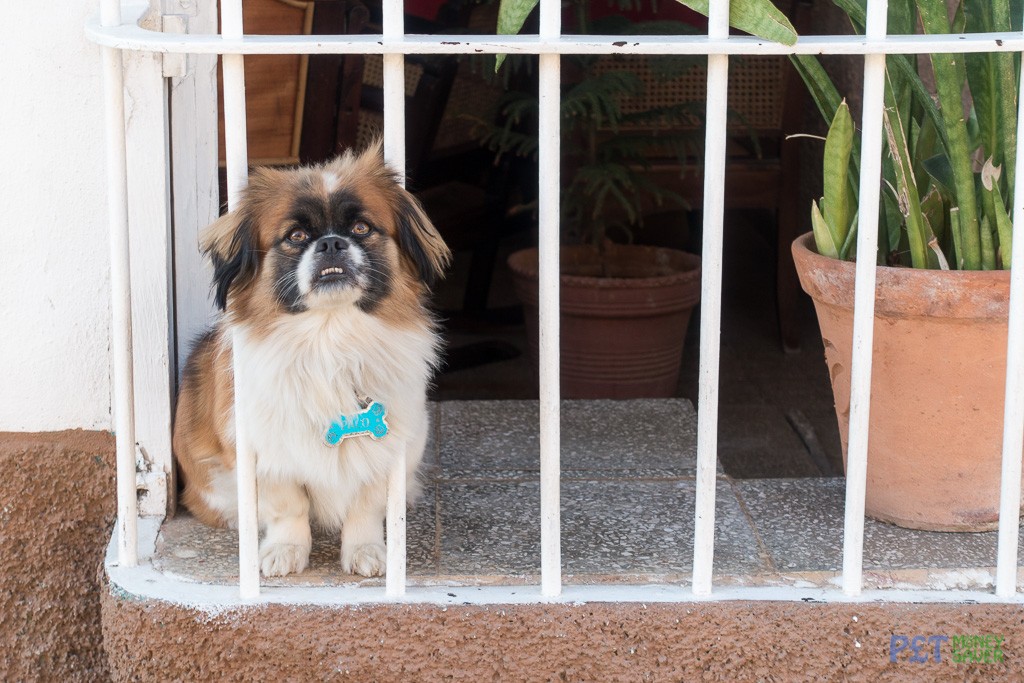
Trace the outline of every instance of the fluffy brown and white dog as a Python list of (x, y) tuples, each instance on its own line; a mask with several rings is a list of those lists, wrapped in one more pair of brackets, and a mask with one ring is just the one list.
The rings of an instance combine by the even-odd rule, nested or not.
[[(376, 145), (359, 155), (349, 152), (328, 164), (294, 170), (256, 170), (239, 208), (209, 226), (202, 247), (213, 258), (216, 303), (225, 312), (219, 322), (199, 340), (188, 361), (179, 393), (173, 444), (184, 482), (183, 503), (203, 522), (215, 526), (233, 525), (237, 518), (232, 337), (239, 332), (244, 343), (239, 355), (243, 420), (256, 455), (261, 572), (270, 576), (301, 572), (307, 566), (311, 543), (311, 524), (341, 532), (341, 566), (344, 571), (369, 576), (383, 574), (386, 554), (383, 535), (387, 474), (401, 457), (406, 459), (411, 492), (427, 438), (426, 390), (438, 358), (438, 337), (425, 301), (430, 287), (450, 261), (450, 252), (416, 200), (400, 186)], [(328, 446), (324, 431), (340, 416), (355, 416), (365, 409), (367, 397), (387, 408), (387, 435), (378, 440), (365, 433)]]

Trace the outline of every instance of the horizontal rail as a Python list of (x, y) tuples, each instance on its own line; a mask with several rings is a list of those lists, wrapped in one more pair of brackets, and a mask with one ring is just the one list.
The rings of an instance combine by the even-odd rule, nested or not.
[(382, 35), (248, 35), (240, 39), (225, 39), (217, 35), (169, 34), (151, 31), (129, 24), (113, 27), (102, 27), (94, 21), (87, 25), (87, 36), (98, 44), (124, 50), (165, 53), (212, 54), (486, 54), (656, 54), (701, 55), (712, 54), (747, 55), (827, 54), (834, 55), (1012, 52), (1024, 52), (1024, 36), (1020, 33), (993, 33), (891, 36), (884, 41), (870, 41), (861, 36), (802, 36), (795, 45), (789, 46), (749, 36), (731, 36), (722, 40), (693, 35), (681, 36), (628, 35), (624, 36), (565, 35), (555, 38), (542, 38), (536, 35), (413, 35), (386, 38)]

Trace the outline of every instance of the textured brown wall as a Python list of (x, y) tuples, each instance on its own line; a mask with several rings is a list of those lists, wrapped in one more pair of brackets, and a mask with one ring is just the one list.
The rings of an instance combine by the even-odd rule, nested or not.
[[(104, 591), (104, 629), (113, 680), (320, 681), (551, 681), (802, 681), (815, 679), (861, 681), (985, 681), (1024, 680), (1024, 607), (1014, 606), (948, 605), (837, 605), (794, 603), (755, 603), (453, 607), (421, 606), (386, 606), (325, 609), (272, 606), (234, 610), (211, 615), (156, 602), (127, 599)], [(1004, 664), (952, 664), (947, 647), (942, 663), (889, 662), (889, 638), (893, 634), (1000, 634), (1006, 637)]]
[(115, 514), (114, 491), (114, 441), (109, 434), (93, 432), (69, 431), (43, 434), (0, 433), (0, 643), (0, 679), (7, 681), (103, 681), (109, 678), (101, 641), (99, 582), (100, 565)]

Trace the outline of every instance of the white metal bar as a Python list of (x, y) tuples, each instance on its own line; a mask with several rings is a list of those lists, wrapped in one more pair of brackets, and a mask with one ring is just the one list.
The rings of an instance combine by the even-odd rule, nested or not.
[[(112, 318), (111, 327), (113, 354), (114, 410), (116, 444), (118, 559), (119, 566), (134, 567), (138, 564), (138, 518), (136, 486), (134, 391), (132, 359), (131, 294), (130, 259), (127, 193), (127, 178), (122, 54), (118, 49), (103, 48), (104, 90), (106, 105), (106, 155), (110, 233)], [(120, 6), (117, 0), (105, 0), (101, 6), (101, 22), (113, 26), (121, 21)]]
[(539, 56), (539, 237), (539, 374), (541, 534), (541, 561), (542, 595), (552, 597), (559, 595), (561, 591), (560, 518), (560, 283), (559, 255), (560, 235), (560, 56), (555, 53)]
[[(224, 108), (226, 175), (229, 211), (237, 207), (248, 181), (247, 126), (245, 108), (244, 59), (242, 55), (227, 54), (222, 57)], [(222, 4), (222, 13), (226, 6)]]
[[(870, 54), (865, 57), (859, 213), (856, 266), (848, 449), (847, 458), (842, 587), (846, 595), (859, 595), (862, 589), (863, 544), (872, 360), (876, 269), (876, 256), (878, 248), (878, 215), (880, 194), (878, 190), (881, 174), (885, 55)], [(887, 0), (868, 0), (866, 31), (870, 40), (883, 41), (886, 33)]]
[[(387, 597), (400, 598), (405, 594), (407, 561), (406, 532), (407, 461), (404, 453), (395, 464), (389, 476), (387, 503), (386, 570), (385, 589)], [(405, 59), (403, 54), (384, 54), (383, 63), (384, 132), (384, 152), (387, 163), (400, 175), (401, 183), (405, 182), (406, 149), (405, 94)], [(404, 9), (402, 0), (384, 0), (382, 7), (382, 30), (384, 35), (392, 39), (399, 37), (404, 33)]]
[(249, 429), (246, 420), (249, 412), (245, 407), (248, 397), (246, 392), (242, 368), (244, 364), (245, 345), (244, 334), (236, 328), (232, 335), (232, 365), (234, 380), (236, 475), (238, 490), (239, 592), (242, 599), (254, 599), (260, 596), (259, 557), (258, 547), (259, 541), (256, 455), (248, 438)]
[(975, 53), (986, 52), (1019, 52), (1024, 50), (1024, 38), (1018, 32), (962, 34), (889, 36), (883, 42), (856, 35), (828, 36), (802, 36), (795, 45), (789, 46), (749, 36), (710, 38), (704, 36), (600, 35), (547, 37), (534, 35), (498, 36), (492, 35), (413, 35), (392, 37), (381, 35), (319, 35), (311, 36), (251, 35), (235, 39), (193, 34), (167, 34), (150, 31), (132, 24), (103, 28), (94, 22), (87, 25), (87, 36), (96, 43), (121, 49), (165, 53), (218, 54), (391, 54), (534, 54), (547, 53), (570, 54), (676, 54), (697, 55), (710, 54), (748, 55), (825, 54), (843, 55), (890, 54), (921, 54), (935, 52)]
[[(558, 596), (562, 591), (560, 539), (560, 268), (559, 259), (560, 237), (560, 89), (561, 85), (560, 58), (559, 54), (540, 54), (539, 59), (538, 112), (539, 184), (538, 203), (539, 217), (538, 254), (539, 262), (539, 372), (541, 563), (541, 595), (549, 598)], [(561, 28), (561, 4), (556, 0), (540, 0), (540, 36), (548, 38), (559, 36)]]
[[(1024, 448), (1024, 231), (1018, 231), (1012, 244), (1007, 353), (1007, 369), (1005, 389), (1000, 503), (996, 576), (996, 595), (1003, 598), (1013, 598), (1016, 593), (1018, 564), (1018, 537), (1020, 518), (1022, 455)], [(1016, 154), (1017, 164), (1014, 186), (1013, 226), (1024, 226), (1024, 165), (1020, 161), (1024, 155), (1024, 101), (1018, 94), (1018, 108)], [(1018, 93), (1024, 92), (1024, 71), (1021, 72)]]
[[(239, 591), (242, 599), (253, 599), (259, 596), (260, 588), (258, 544), (259, 538), (256, 469), (256, 456), (247, 435), (244, 382), (241, 372), (245, 350), (243, 334), (236, 329), (232, 337), (235, 410), (236, 472), (238, 491), (239, 575)], [(223, 58), (223, 81), (226, 171), (229, 211), (237, 209), (248, 180), (247, 131), (245, 104), (244, 69), (244, 56), (227, 54)], [(221, 0), (221, 23), (224, 40), (239, 39), (243, 34), (242, 9), (241, 0)]]
[(387, 491), (387, 504), (386, 569), (385, 588), (387, 597), (398, 598), (404, 596), (406, 588), (406, 529), (407, 465), (404, 450), (402, 456), (395, 464), (389, 475)]
[[(728, 93), (728, 55), (711, 53), (708, 57), (707, 78), (705, 165), (703, 219), (702, 268), (696, 490), (693, 571), (693, 591), (695, 595), (710, 595), (712, 588), (714, 541), (719, 387), (722, 260), (724, 224), (724, 203), (727, 105)], [(727, 1), (711, 4), (709, 15), (709, 36), (714, 38), (728, 37), (729, 5)]]
[(120, 0), (102, 0), (100, 6), (99, 25), (106, 29), (114, 29), (120, 27), (122, 22), (121, 5)]

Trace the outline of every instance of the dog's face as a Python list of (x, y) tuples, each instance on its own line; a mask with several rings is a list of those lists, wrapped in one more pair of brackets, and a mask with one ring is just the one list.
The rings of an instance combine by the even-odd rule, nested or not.
[(203, 248), (211, 255), (215, 268), (214, 281), (217, 305), (243, 317), (297, 313), (331, 307), (354, 306), (371, 315), (389, 304), (408, 304), (442, 275), (451, 254), (416, 200), (397, 183), (395, 176), (385, 165), (378, 145), (357, 156), (349, 153), (325, 165), (293, 170), (257, 169), (239, 207), (210, 226), (204, 238)]

